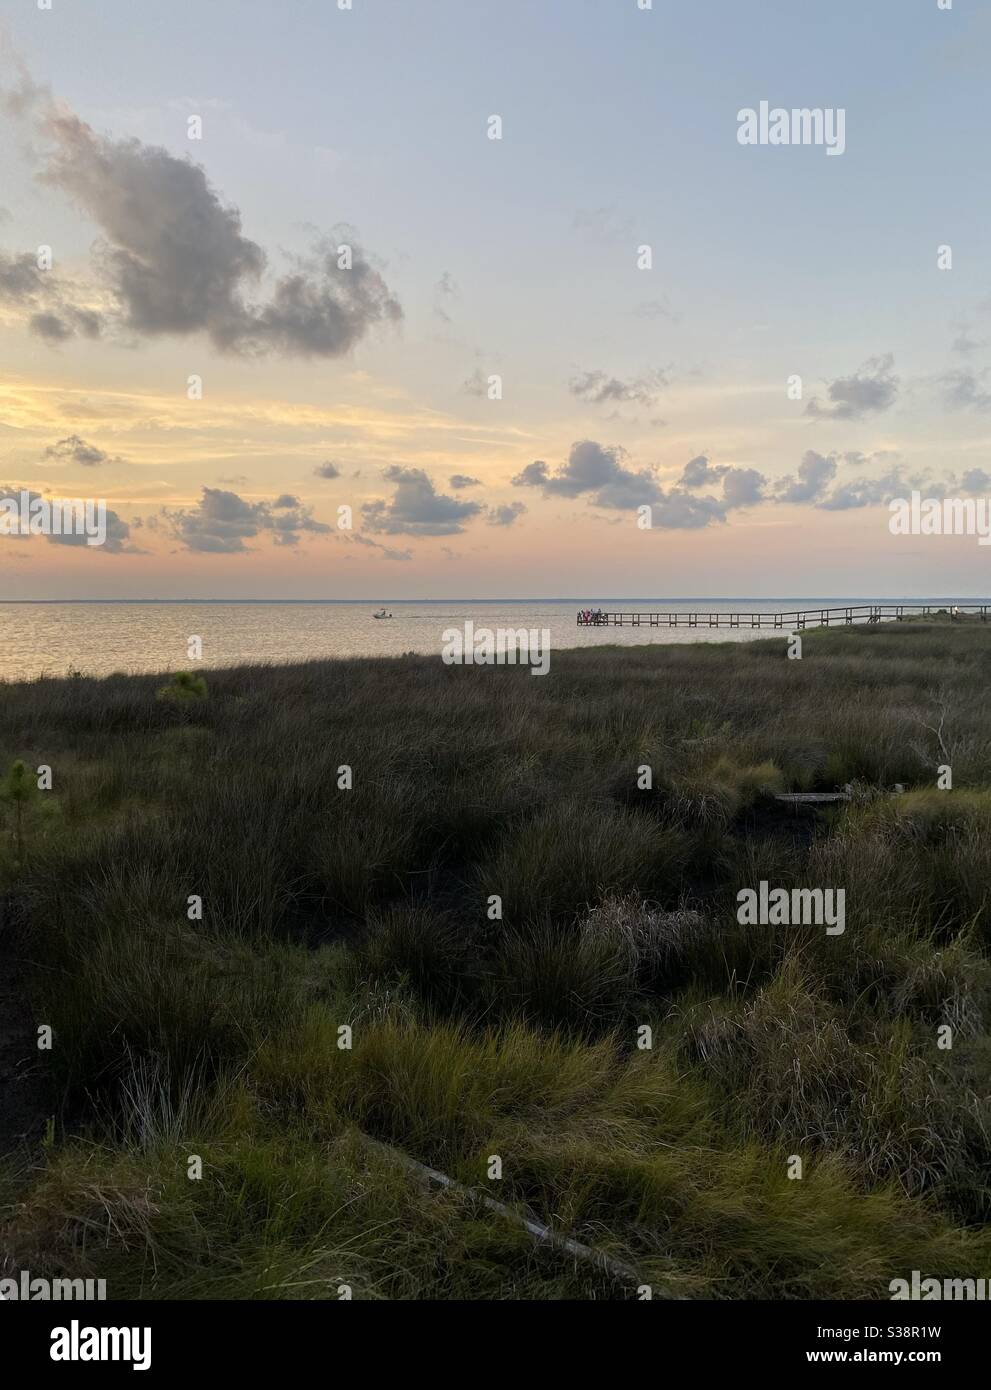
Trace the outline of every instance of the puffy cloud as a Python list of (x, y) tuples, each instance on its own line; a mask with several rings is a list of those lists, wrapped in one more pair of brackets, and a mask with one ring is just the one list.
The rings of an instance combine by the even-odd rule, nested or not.
[(694, 529), (725, 519), (728, 504), (712, 497), (696, 497), (681, 487), (666, 490), (660, 486), (652, 469), (634, 470), (625, 466), (626, 452), (618, 447), (605, 447), (595, 441), (585, 440), (573, 444), (566, 462), (553, 476), (543, 461), (534, 461), (512, 480), (516, 485), (538, 487), (548, 496), (576, 497), (587, 493), (590, 505), (612, 510), (632, 510), (645, 505), (652, 505), (653, 524), (658, 527), (673, 529)]
[(484, 509), (480, 503), (447, 496), (438, 492), (428, 475), (422, 469), (393, 466), (384, 471), (384, 477), (395, 485), (392, 497), (388, 501), (378, 500), (364, 504), (362, 510), (366, 529), (378, 533), (428, 536), (457, 534), (463, 531), (465, 523), (480, 515)]
[(618, 447), (606, 447), (591, 439), (572, 443), (567, 462), (552, 476), (543, 460), (534, 461), (513, 478), (514, 485), (540, 487), (546, 495), (576, 497), (584, 493), (595, 493), (594, 502), (604, 507), (634, 507), (649, 502), (659, 495), (659, 487), (653, 474), (647, 470), (635, 472), (624, 467), (625, 451)]
[(742, 507), (753, 506), (764, 500), (766, 484), (766, 480), (758, 470), (751, 468), (739, 468), (731, 467), (726, 469), (723, 478), (723, 497), (728, 507)]
[(314, 468), (314, 475), (326, 479), (334, 479), (340, 477), (340, 470), (338, 466), (330, 461), (325, 461)]
[(903, 490), (905, 486), (898, 469), (894, 469), (887, 476), (877, 479), (858, 478), (840, 484), (825, 497), (815, 503), (818, 509), (837, 511), (883, 505)]
[(779, 481), (776, 493), (777, 499), (782, 502), (795, 504), (814, 503), (821, 499), (828, 485), (836, 475), (837, 466), (834, 458), (823, 456), (809, 449), (805, 454), (799, 467), (797, 479), (790, 476)]
[(44, 452), (45, 457), (73, 463), (87, 467), (93, 467), (113, 460), (108, 453), (94, 445), (88, 443), (79, 436), (73, 434), (47, 447)]
[(498, 526), (508, 526), (513, 524), (527, 509), (524, 503), (518, 502), (490, 507), (487, 518), (488, 524)]
[(199, 503), (192, 509), (164, 509), (164, 515), (176, 539), (188, 550), (221, 554), (242, 553), (249, 549), (244, 542), (263, 533), (271, 534), (276, 544), (286, 546), (298, 545), (301, 533), (328, 533), (332, 528), (314, 519), (309, 510), (287, 493), (272, 501), (249, 502), (235, 492), (204, 486)]
[(459, 474), (452, 474), (449, 479), (450, 486), (455, 490), (462, 490), (470, 487), (482, 485), (480, 480), (469, 475)]
[(701, 529), (713, 522), (725, 521), (727, 505), (710, 496), (698, 496), (676, 487), (663, 494), (652, 504), (652, 522), (654, 527), (673, 529)]
[(510, 480), (514, 486), (545, 486), (548, 481), (548, 467), (545, 461), (536, 460), (526, 466)]
[[(105, 541), (99, 545), (90, 545), (86, 533), (45, 534), (44, 539), (52, 544), (80, 546), (89, 551), (101, 551), (108, 554), (139, 554), (144, 552), (130, 543), (131, 527), (112, 509), (104, 508)], [(36, 499), (54, 503), (65, 499), (56, 494), (43, 494), (18, 484), (0, 484), (0, 499), (12, 499), (20, 503), (22, 492), (27, 494), (29, 504)], [(23, 533), (13, 531), (5, 534), (12, 539), (31, 539)]]
[(129, 543), (131, 527), (111, 509), (107, 509), (105, 514), (106, 522), (106, 539), (103, 545), (91, 547), (87, 545), (86, 536), (75, 534), (54, 535), (47, 538), (53, 543), (82, 546), (88, 549), (102, 550), (108, 553), (144, 553)]
[(895, 401), (899, 388), (899, 380), (893, 373), (893, 355), (889, 353), (869, 360), (852, 376), (837, 379), (830, 383), (827, 390), (828, 404), (820, 405), (818, 397), (813, 397), (807, 404), (805, 413), (811, 417), (839, 420), (853, 420), (888, 409)]
[(728, 469), (726, 465), (712, 465), (707, 456), (701, 455), (693, 458), (684, 467), (680, 481), (680, 487), (692, 489), (713, 484), (723, 478)]
[(971, 494), (979, 494), (991, 491), (991, 474), (981, 468), (974, 468), (965, 473), (961, 481), (961, 490)]
[[(97, 133), (76, 115), (46, 99), (39, 114), (39, 126), (51, 149), (41, 179), (67, 196), (100, 227), (104, 237), (95, 254), (96, 267), (127, 330), (144, 337), (205, 333), (219, 350), (235, 353), (339, 356), (355, 346), (375, 323), (401, 319), (401, 306), (346, 230), (341, 233), (351, 247), (351, 267), (338, 266), (337, 244), (319, 243), (308, 258), (299, 258), (290, 272), (276, 278), (269, 294), (256, 302), (251, 297), (268, 265), (264, 249), (243, 234), (239, 210), (223, 202), (201, 166), (133, 138), (116, 140)], [(74, 304), (48, 271), (33, 280), (25, 255), (0, 263), (0, 292), (20, 298), (52, 297), (31, 320), (33, 330), (54, 343), (79, 333), (94, 337), (101, 327), (100, 315)]]

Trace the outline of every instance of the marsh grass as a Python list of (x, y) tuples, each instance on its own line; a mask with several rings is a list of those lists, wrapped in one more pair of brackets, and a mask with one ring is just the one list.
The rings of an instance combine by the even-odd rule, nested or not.
[[(991, 637), (981, 626), (908, 625), (806, 634), (803, 661), (786, 661), (782, 641), (560, 652), (542, 681), (510, 668), (458, 669), (424, 657), (209, 671), (204, 694), (156, 699), (163, 677), (48, 680), (2, 687), (0, 761), (53, 766), (55, 789), (25, 803), (19, 854), (11, 805), (0, 807), (0, 886), (25, 921), (17, 947), (30, 969), (32, 1013), (52, 1024), (57, 1044), (44, 1060), (61, 1101), (45, 1153), (11, 1154), (2, 1168), (0, 1238), (9, 1264), (112, 1279), (116, 1297), (335, 1298), (342, 1282), (363, 1298), (617, 1298), (631, 1292), (533, 1242), (499, 1215), (422, 1184), (362, 1139), (371, 1136), (623, 1260), (666, 1289), (710, 1297), (883, 1297), (893, 1276), (987, 1274), (991, 1065), (988, 885), (991, 869), (991, 736), (984, 707)], [(847, 932), (738, 924), (735, 893), (764, 879), (778, 885), (846, 888)], [(824, 813), (783, 810), (774, 793), (850, 784), (854, 800)], [(953, 762), (954, 791), (935, 790), (940, 730)], [(204, 1158), (204, 1179), (187, 1178), (188, 1155)], [(803, 1180), (786, 1179), (791, 1154), (803, 1156)], [(504, 1158), (500, 1183), (485, 1176), (492, 1153)], [(186, 915), (190, 894), (203, 898), (202, 921)], [(353, 768), (353, 790), (338, 788), (341, 766)], [(953, 1049), (936, 1045), (949, 1023)]]

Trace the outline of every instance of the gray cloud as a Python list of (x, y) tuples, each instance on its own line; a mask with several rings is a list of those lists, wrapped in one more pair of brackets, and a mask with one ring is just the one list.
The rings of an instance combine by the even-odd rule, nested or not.
[(92, 310), (75, 304), (71, 301), (72, 293), (51, 270), (43, 271), (38, 268), (35, 254), (30, 253), (11, 254), (0, 250), (0, 301), (11, 303), (29, 311), (28, 328), (52, 346), (78, 335), (92, 339), (100, 336), (103, 325), (102, 315)]
[(728, 467), (723, 476), (723, 497), (728, 507), (746, 507), (755, 505), (764, 500), (766, 484), (764, 476), (757, 469)]
[[(141, 336), (206, 334), (218, 349), (233, 353), (338, 356), (347, 352), (379, 321), (396, 321), (403, 315), (399, 303), (345, 229), (342, 233), (352, 248), (352, 267), (338, 268), (336, 243), (320, 242), (308, 258), (298, 258), (290, 273), (277, 277), (268, 297), (253, 303), (248, 297), (268, 267), (265, 251), (242, 233), (240, 211), (222, 202), (200, 165), (134, 139), (115, 140), (98, 134), (73, 113), (46, 100), (39, 124), (52, 149), (41, 179), (65, 194), (100, 227), (104, 238), (95, 251), (95, 267), (115, 301), (123, 326)], [(99, 317), (68, 302), (63, 310), (48, 302), (30, 323), (35, 331), (54, 343), (79, 333), (93, 337), (100, 327)], [(21, 298), (33, 291), (23, 256), (5, 262), (6, 277)], [(67, 294), (47, 279), (32, 292)]]
[(337, 479), (340, 475), (340, 470), (338, 466), (330, 461), (325, 461), (316, 467), (313, 471), (316, 476), (326, 479)]
[(547, 485), (549, 478), (547, 463), (541, 460), (535, 460), (524, 468), (510, 480), (514, 486), (538, 486), (543, 487)]
[(961, 483), (961, 489), (967, 493), (980, 494), (991, 491), (991, 474), (981, 468), (976, 468), (967, 471), (963, 476)]
[(358, 533), (338, 532), (339, 537), (361, 546), (373, 548), (383, 554), (385, 558), (398, 562), (407, 562), (412, 560), (413, 556), (410, 550), (399, 550), (385, 546)]
[(679, 487), (675, 487), (664, 493), (652, 505), (652, 526), (670, 529), (701, 529), (712, 523), (725, 521), (727, 505), (710, 496), (696, 496)]
[[(47, 542), (60, 545), (81, 546), (87, 551), (100, 551), (110, 554), (125, 553), (138, 554), (145, 553), (130, 543), (131, 527), (113, 509), (105, 508), (106, 539), (102, 545), (90, 545), (86, 535), (69, 532), (59, 535), (53, 534), (43, 537)], [(11, 498), (18, 501), (22, 492), (27, 492), (30, 501), (43, 499), (46, 495), (20, 485), (7, 483), (0, 485), (0, 499)], [(10, 539), (31, 539), (12, 531)], [(51, 502), (59, 499), (56, 494), (48, 494), (47, 500)]]
[(904, 490), (905, 484), (897, 467), (887, 475), (878, 479), (859, 478), (840, 484), (830, 493), (815, 503), (816, 507), (824, 510), (837, 511), (882, 505)]
[(824, 494), (826, 488), (836, 475), (837, 466), (834, 458), (824, 456), (810, 450), (805, 453), (798, 469), (798, 478), (788, 477), (778, 481), (776, 492), (777, 500), (787, 503), (800, 504), (817, 502)]
[(406, 468), (397, 465), (386, 469), (383, 476), (395, 485), (391, 500), (378, 500), (364, 504), (362, 510), (366, 529), (378, 533), (428, 536), (458, 534), (464, 530), (464, 524), (482, 513), (484, 509), (481, 503), (451, 497), (438, 493), (432, 481), (422, 469)]
[(295, 497), (285, 494), (271, 502), (263, 501), (252, 503), (231, 491), (204, 486), (199, 503), (192, 509), (163, 509), (163, 513), (176, 539), (188, 550), (212, 553), (242, 553), (248, 550), (245, 541), (264, 533), (271, 534), (276, 544), (286, 546), (298, 545), (301, 533), (328, 533), (332, 528), (313, 519), (309, 509), (301, 505)]
[(939, 380), (944, 392), (944, 401), (947, 408), (953, 410), (965, 410), (970, 409), (984, 412), (991, 409), (991, 394), (984, 384), (988, 375), (987, 368), (979, 372), (970, 369), (962, 368), (945, 373)]
[(459, 474), (452, 474), (449, 479), (449, 484), (455, 490), (462, 490), (470, 487), (482, 485), (480, 480), (469, 475)]
[(680, 481), (680, 487), (692, 489), (713, 484), (722, 479), (728, 470), (727, 465), (712, 465), (707, 456), (701, 455), (693, 458), (685, 465)]
[(54, 535), (47, 538), (54, 543), (80, 546), (84, 546), (88, 549), (102, 550), (108, 553), (145, 553), (129, 543), (131, 529), (127, 522), (123, 521), (114, 510), (107, 509), (105, 514), (106, 518), (106, 540), (102, 546), (88, 546), (85, 536), (73, 534)]
[(634, 508), (662, 495), (656, 480), (649, 470), (634, 471), (624, 467), (625, 451), (618, 447), (606, 447), (591, 439), (572, 443), (567, 462), (552, 476), (543, 461), (534, 461), (512, 479), (513, 485), (540, 487), (546, 495), (576, 497), (584, 493), (594, 493), (593, 503), (608, 508)]
[(818, 397), (813, 397), (807, 404), (805, 414), (812, 417), (839, 420), (853, 420), (888, 409), (895, 401), (899, 388), (899, 379), (892, 373), (893, 357), (891, 353), (868, 360), (853, 376), (837, 379), (830, 383), (827, 390), (828, 404), (820, 405)]
[(624, 381), (599, 370), (594, 370), (571, 379), (569, 389), (577, 398), (596, 404), (611, 403), (637, 403), (648, 407), (656, 404), (659, 391), (668, 383), (665, 374), (658, 370), (640, 379)]
[(44, 273), (38, 269), (35, 255), (28, 253), (13, 254), (0, 250), (0, 297), (9, 301), (16, 301), (36, 298), (44, 288)]
[(93, 467), (108, 462), (120, 462), (103, 450), (87, 442), (77, 435), (73, 434), (47, 447), (44, 452), (44, 457), (70, 462), (87, 467)]
[(496, 526), (508, 526), (513, 524), (527, 509), (524, 503), (515, 502), (490, 508), (487, 517), (488, 524)]
[(626, 452), (620, 448), (603, 446), (595, 441), (586, 440), (573, 443), (566, 463), (553, 475), (542, 460), (534, 461), (512, 480), (516, 486), (539, 487), (546, 496), (576, 497), (587, 493), (590, 505), (609, 510), (632, 510), (645, 505), (652, 505), (653, 526), (670, 529), (697, 529), (725, 519), (727, 503), (708, 496), (698, 498), (679, 486), (668, 490), (661, 487), (652, 469), (633, 470), (625, 466)]

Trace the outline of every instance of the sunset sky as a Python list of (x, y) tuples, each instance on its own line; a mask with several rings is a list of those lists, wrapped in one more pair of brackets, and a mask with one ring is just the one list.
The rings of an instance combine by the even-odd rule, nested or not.
[[(474, 0), (295, 0), (281, 8), (255, 0), (53, 0), (50, 11), (6, 0), (0, 69), (0, 480), (5, 490), (104, 499), (116, 518), (105, 548), (0, 536), (2, 598), (987, 595), (989, 550), (971, 538), (891, 537), (886, 501), (907, 494), (985, 496), (991, 489), (991, 195), (987, 175), (991, 3), (926, 0), (654, 0)], [(846, 150), (740, 145), (737, 112), (760, 104), (845, 109)], [(339, 246), (352, 246), (352, 267), (338, 268)], [(187, 396), (189, 377), (202, 378), (202, 400)], [(939, 247), (952, 248), (952, 269), (937, 267)]]

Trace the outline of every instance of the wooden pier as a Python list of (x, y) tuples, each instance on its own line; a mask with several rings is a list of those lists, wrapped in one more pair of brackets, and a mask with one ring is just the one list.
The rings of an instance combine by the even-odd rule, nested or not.
[(987, 623), (990, 602), (946, 607), (936, 605), (906, 604), (871, 604), (779, 612), (679, 611), (635, 612), (579, 610), (577, 626), (605, 626), (719, 628), (766, 628), (793, 631), (811, 626), (850, 625), (858, 623), (876, 624), (885, 621), (902, 621), (938, 615), (952, 617), (972, 615)]

